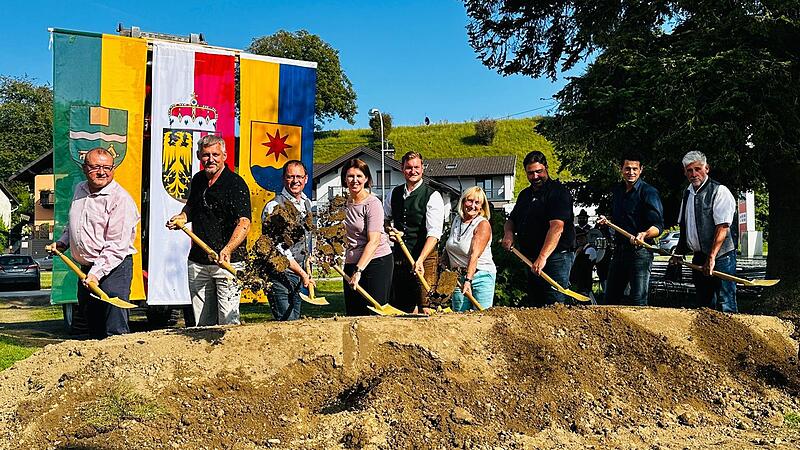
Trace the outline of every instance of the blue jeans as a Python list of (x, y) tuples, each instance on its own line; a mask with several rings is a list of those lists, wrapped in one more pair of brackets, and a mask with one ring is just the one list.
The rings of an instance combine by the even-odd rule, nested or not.
[[(539, 307), (556, 303), (567, 303), (567, 297), (553, 288), (550, 284), (541, 277), (528, 270), (528, 290), (527, 297), (524, 302), (523, 306)], [(569, 278), (572, 265), (574, 258), (574, 252), (570, 251), (564, 251), (562, 252), (555, 252), (548, 258), (543, 271), (564, 288), (569, 288)]]
[[(699, 305), (709, 307), (723, 312), (736, 313), (738, 310), (736, 299), (736, 286), (735, 282), (725, 280), (712, 276), (706, 276), (702, 273), (697, 271), (692, 271), (692, 276), (696, 291), (696, 297)], [(736, 265), (736, 251), (733, 250), (716, 258), (714, 271), (735, 275)], [(707, 260), (707, 255), (700, 253), (694, 253), (692, 263), (700, 266), (704, 265)]]
[(267, 295), (272, 313), (275, 320), (282, 321), (296, 320), (300, 318), (301, 303), (300, 290), (301, 286), (300, 277), (293, 273), (282, 272), (271, 278), (271, 285)]
[[(629, 244), (622, 244), (618, 243), (614, 251), (609, 269), (607, 282), (606, 299), (606, 304), (625, 304), (637, 306), (647, 306), (649, 281), (653, 259), (653, 253), (642, 247), (634, 247)], [(625, 290), (630, 285), (629, 293), (626, 299)]]
[[(493, 304), (494, 291), (495, 287), (496, 275), (492, 273), (484, 271), (477, 271), (473, 277), (472, 286), (472, 294), (484, 310), (490, 308)], [(468, 298), (465, 297), (460, 289), (456, 289), (452, 297), (452, 310), (459, 312), (468, 311), (474, 307)], [(464, 276), (462, 275), (459, 279), (463, 287)]]

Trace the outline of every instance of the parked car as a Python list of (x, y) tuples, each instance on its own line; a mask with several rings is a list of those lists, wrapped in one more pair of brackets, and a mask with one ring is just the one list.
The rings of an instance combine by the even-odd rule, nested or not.
[(53, 268), (53, 256), (51, 255), (47, 255), (47, 256), (40, 258), (36, 259), (35, 262), (39, 265), (40, 271), (51, 271)]
[(670, 231), (660, 239), (658, 245), (660, 249), (666, 250), (671, 253), (676, 247), (680, 238), (680, 231)]
[(17, 255), (0, 255), (0, 286), (17, 290), (36, 290), (40, 289), (40, 271), (39, 267), (31, 256)]

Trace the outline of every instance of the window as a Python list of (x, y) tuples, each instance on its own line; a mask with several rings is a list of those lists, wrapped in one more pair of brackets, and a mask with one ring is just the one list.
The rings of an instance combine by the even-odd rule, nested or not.
[(457, 164), (453, 163), (449, 164), (448, 163), (445, 167), (445, 170), (453, 170), (457, 168)]
[(496, 196), (493, 189), (493, 182), (492, 178), (482, 177), (476, 177), (476, 185), (480, 187), (484, 190), (486, 194), (488, 199), (492, 199)]

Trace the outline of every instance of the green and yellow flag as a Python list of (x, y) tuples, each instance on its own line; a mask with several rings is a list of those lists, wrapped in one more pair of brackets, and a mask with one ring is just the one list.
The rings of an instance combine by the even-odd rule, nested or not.
[[(141, 212), (142, 154), (146, 85), (147, 42), (143, 39), (53, 29), (54, 73), (54, 116), (55, 238), (59, 237), (66, 224), (75, 186), (84, 179), (80, 166), (86, 151), (96, 147), (107, 148), (114, 156), (116, 167), (115, 180), (127, 190)], [(60, 261), (55, 260), (51, 301), (55, 304), (75, 302), (77, 277)], [(142, 265), (140, 224), (136, 234), (133, 277), (130, 300), (145, 299)]]

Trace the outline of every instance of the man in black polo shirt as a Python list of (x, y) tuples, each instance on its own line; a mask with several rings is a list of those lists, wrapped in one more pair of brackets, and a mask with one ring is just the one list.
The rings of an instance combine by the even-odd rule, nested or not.
[[(615, 249), (612, 255), (607, 284), (606, 299), (607, 304), (628, 304), (638, 306), (647, 306), (649, 280), (654, 255), (637, 242), (643, 241), (654, 245), (654, 238), (660, 235), (663, 229), (663, 209), (658, 190), (639, 178), (644, 170), (640, 156), (628, 155), (623, 157), (621, 168), (622, 182), (612, 187), (612, 213), (611, 218), (612, 222), (635, 236), (629, 240), (619, 233), (615, 233)], [(605, 224), (607, 219), (601, 215), (598, 223)], [(626, 286), (630, 286), (629, 296), (625, 296)]]
[(191, 181), (189, 197), (181, 213), (172, 217), (166, 226), (171, 229), (179, 229), (178, 222), (191, 222), (194, 233), (219, 254), (218, 261), (211, 260), (207, 253), (193, 244), (188, 257), (189, 287), (196, 326), (239, 324), (239, 314), (240, 290), (232, 275), (219, 266), (217, 262), (229, 262), (238, 270), (243, 269), (247, 249), (241, 244), (245, 241), (250, 225), (251, 206), (249, 190), (242, 177), (225, 167), (226, 153), (224, 140), (220, 136), (208, 135), (199, 140), (197, 154), (204, 169), (194, 175)]
[(546, 156), (540, 151), (532, 151), (526, 155), (523, 164), (528, 179), (531, 185), (520, 192), (516, 203), (504, 227), (503, 247), (510, 250), (514, 245), (514, 237), (516, 233), (519, 250), (533, 262), (528, 281), (528, 297), (524, 303), (528, 306), (540, 306), (566, 301), (566, 297), (551, 287), (539, 274), (543, 271), (565, 288), (569, 285), (569, 276), (574, 257), (575, 237), (573, 209), (573, 202), (570, 192), (559, 182), (549, 178)]

